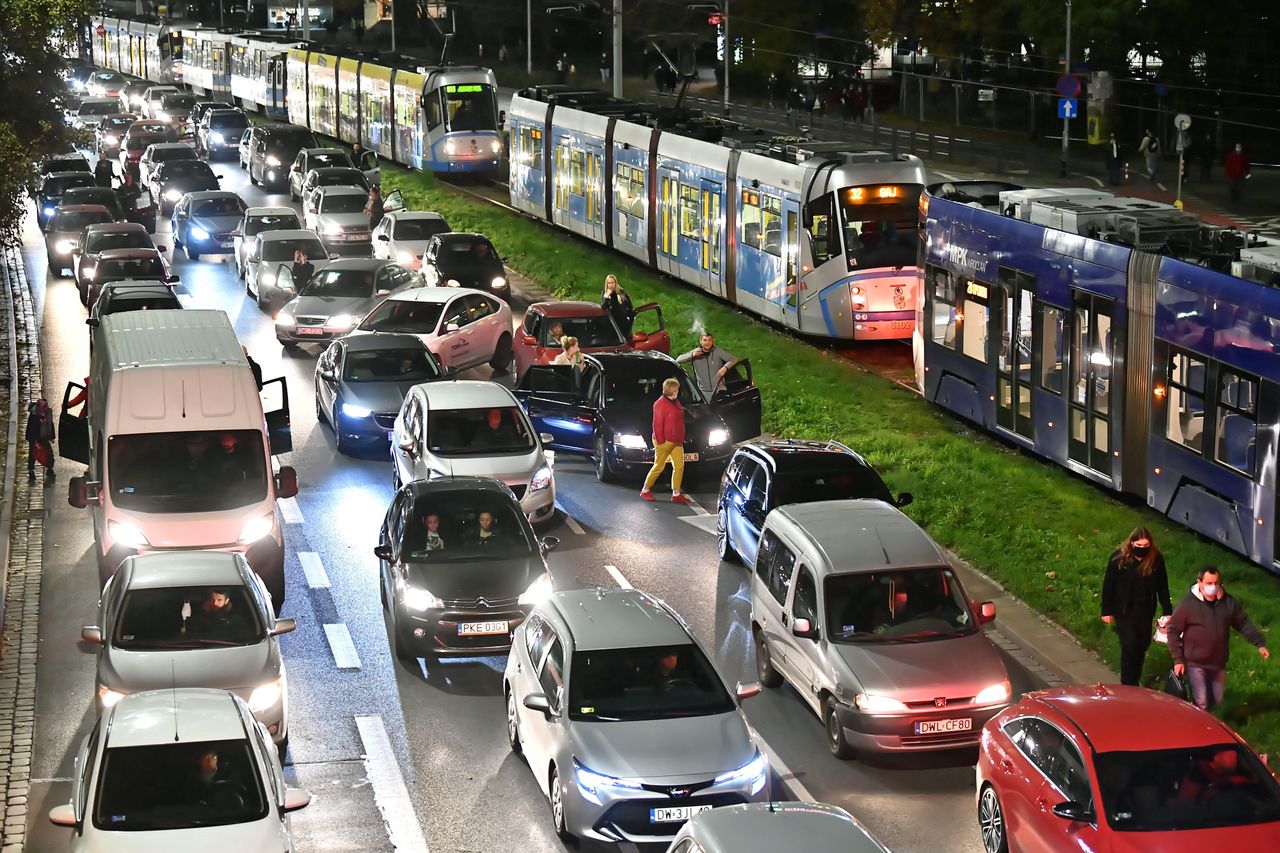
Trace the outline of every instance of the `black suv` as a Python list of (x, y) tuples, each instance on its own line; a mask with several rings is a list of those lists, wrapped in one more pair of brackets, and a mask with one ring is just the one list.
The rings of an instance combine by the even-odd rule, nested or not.
[(248, 170), (251, 183), (260, 185), (270, 192), (280, 192), (288, 186), (289, 168), (302, 149), (319, 147), (314, 133), (304, 128), (286, 125), (264, 126), (255, 127), (250, 137), (250, 152), (248, 160)]
[(863, 457), (841, 443), (788, 439), (754, 441), (740, 446), (726, 468), (720, 487), (716, 529), (719, 554), (725, 561), (736, 557), (749, 566), (754, 565), (761, 531), (769, 511), (783, 505), (842, 499), (873, 498), (904, 508), (912, 499), (912, 494), (903, 491), (895, 500), (880, 476)]

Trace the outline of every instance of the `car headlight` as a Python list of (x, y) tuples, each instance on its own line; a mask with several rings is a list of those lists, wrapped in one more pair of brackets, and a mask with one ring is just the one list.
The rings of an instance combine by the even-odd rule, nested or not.
[(640, 790), (643, 786), (638, 782), (614, 777), (591, 770), (574, 758), (573, 763), (575, 783), (584, 798), (598, 805), (601, 804), (600, 794), (610, 789)]
[(163, 196), (167, 201), (178, 201), (183, 195), (182, 191), (176, 188), (170, 188), (165, 190)]
[(268, 710), (280, 700), (283, 694), (283, 677), (261, 685), (255, 688), (250, 695), (248, 702), (251, 711), (258, 713)]
[(399, 263), (406, 265), (412, 264), (416, 261), (416, 257), (412, 252), (402, 251), (397, 253), (396, 258)]
[(715, 778), (713, 784), (720, 785), (749, 785), (751, 794), (755, 794), (763, 788), (768, 779), (768, 765), (763, 755), (757, 750), (753, 758), (743, 765), (735, 770), (721, 774)]
[(60, 254), (69, 254), (75, 247), (75, 242), (68, 239), (63, 239), (56, 242), (54, 247), (56, 252)]
[(265, 159), (265, 164), (272, 167), (276, 167), (281, 165), (281, 160), (277, 156), (273, 155), (267, 155)]
[(491, 141), (491, 148), (492, 152), (496, 154), (500, 153), (502, 149), (502, 145), (500, 140), (495, 139)]
[(497, 276), (492, 281), (490, 286), (494, 289), (501, 289), (507, 287), (507, 279), (501, 276)]
[(330, 328), (343, 329), (349, 329), (357, 323), (358, 319), (352, 315), (348, 314), (338, 314), (330, 317), (325, 325)]
[(99, 686), (98, 691), (98, 698), (104, 709), (110, 708), (119, 702), (127, 694), (112, 690), (104, 686)]
[(118, 544), (133, 548), (145, 547), (149, 545), (149, 541), (138, 527), (125, 522), (112, 521), (108, 522), (108, 529), (113, 540)]
[(291, 326), (295, 325), (295, 320), (292, 309), (288, 306), (280, 308), (276, 316), (276, 324), (283, 326)]
[(259, 274), (258, 279), (261, 284), (270, 286), (275, 284), (277, 276), (274, 272), (267, 271)]
[(1008, 680), (1000, 683), (989, 686), (980, 691), (975, 697), (974, 702), (977, 705), (997, 704), (998, 703), (1007, 702), (1011, 697), (1011, 686)]
[(452, 155), (456, 153), (456, 147), (455, 143), (451, 140), (446, 140), (444, 148), (446, 154)]
[(55, 212), (55, 208), (51, 206), (47, 206), (43, 209), (45, 216), (50, 216)]
[(459, 281), (455, 279), (448, 279), (445, 286), (457, 288), (462, 286)]
[(645, 450), (647, 446), (643, 437), (637, 434), (615, 433), (613, 436), (613, 443), (619, 447), (628, 449), (641, 450)]
[(872, 694), (858, 693), (855, 697), (855, 705), (861, 712), (874, 714), (884, 713), (904, 712), (908, 710), (905, 704), (898, 700), (890, 697)]
[(371, 410), (366, 407), (344, 402), (342, 406), (342, 412), (345, 416), (356, 419), (363, 419), (369, 417)]
[(208, 231), (200, 227), (193, 227), (190, 232), (191, 239), (200, 240), (206, 240), (210, 238), (210, 235)]
[(715, 446), (727, 443), (730, 439), (730, 432), (726, 429), (717, 427), (710, 430), (708, 434), (708, 446)]
[(251, 544), (271, 534), (274, 528), (274, 512), (248, 519), (244, 524), (238, 540), (239, 544)]
[(324, 235), (337, 235), (343, 232), (341, 225), (334, 223), (329, 223), (324, 226), (323, 231)]
[(219, 132), (210, 132), (210, 138), (211, 142), (220, 144), (224, 142), (225, 138), (223, 134)]
[(108, 133), (103, 135), (103, 140), (105, 144), (112, 145), (119, 143), (119, 138), (118, 134), (112, 133)]
[(550, 577), (547, 573), (543, 573), (531, 583), (525, 592), (521, 594), (518, 600), (518, 604), (536, 607), (546, 600), (554, 590)]
[(405, 605), (408, 609), (419, 612), (431, 609), (443, 609), (443, 602), (429, 591), (423, 588), (406, 585), (403, 597)]

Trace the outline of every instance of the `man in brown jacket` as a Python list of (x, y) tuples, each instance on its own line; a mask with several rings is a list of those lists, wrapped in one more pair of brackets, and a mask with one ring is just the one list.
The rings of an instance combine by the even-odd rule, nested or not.
[(1194, 702), (1200, 709), (1211, 710), (1222, 702), (1225, 684), (1225, 671), (1229, 656), (1230, 629), (1234, 628), (1258, 648), (1263, 659), (1269, 659), (1270, 654), (1265, 644), (1265, 637), (1249, 618), (1240, 602), (1221, 588), (1221, 573), (1216, 567), (1208, 566), (1199, 570), (1197, 582), (1175, 608), (1167, 630), (1169, 650), (1174, 662), (1174, 673), (1180, 677), (1185, 673), (1190, 683)]

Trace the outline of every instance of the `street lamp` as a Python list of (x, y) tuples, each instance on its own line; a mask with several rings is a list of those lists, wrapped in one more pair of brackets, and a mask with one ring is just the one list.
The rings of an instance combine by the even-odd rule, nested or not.
[[(1069, 76), (1071, 72), (1070, 62), (1071, 54), (1071, 18), (1072, 4), (1071, 0), (1065, 0), (1066, 10), (1066, 37), (1064, 51), (1064, 76)], [(1061, 161), (1062, 177), (1066, 177), (1068, 173), (1068, 152), (1070, 119), (1064, 111), (1061, 147)]]

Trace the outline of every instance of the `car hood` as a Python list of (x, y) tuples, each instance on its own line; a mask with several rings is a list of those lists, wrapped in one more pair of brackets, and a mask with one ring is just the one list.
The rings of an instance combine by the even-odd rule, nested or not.
[(200, 227), (212, 234), (220, 234), (234, 231), (242, 218), (239, 214), (232, 216), (209, 216), (191, 217), (190, 224), (194, 227)]
[(489, 560), (481, 556), (471, 560), (452, 562), (410, 562), (406, 564), (409, 577), (415, 584), (423, 587), (439, 598), (451, 600), (471, 600), (481, 596), (489, 599), (512, 598), (523, 594), (532, 583), (546, 571), (545, 563), (540, 556), (532, 555), (528, 557), (499, 560)]
[(377, 301), (377, 297), (359, 297), (311, 296), (303, 294), (292, 300), (290, 306), (293, 316), (315, 316), (328, 317), (338, 314), (352, 314), (361, 320)]
[(364, 381), (352, 383), (343, 382), (340, 391), (344, 401), (370, 410), (375, 413), (397, 413), (411, 388), (420, 383), (416, 381), (396, 382), (385, 382)]
[(448, 258), (443, 261), (436, 261), (436, 267), (442, 278), (447, 279), (451, 278), (456, 279), (465, 284), (471, 281), (483, 281), (485, 289), (494, 277), (506, 275), (503, 266), (500, 262), (492, 259), (481, 261), (469, 259), (460, 260)]
[(1157, 849), (1163, 853), (1202, 853), (1207, 849), (1238, 850), (1261, 850), (1274, 848), (1277, 839), (1280, 835), (1280, 822), (1269, 822), (1251, 825), (1223, 827), (1189, 830), (1146, 832), (1114, 832), (1110, 834), (1108, 850), (1112, 853), (1145, 853)]
[[(638, 403), (606, 406), (602, 412), (603, 416), (613, 431), (638, 434), (646, 438), (652, 435), (653, 412), (651, 403)], [(701, 445), (706, 443), (707, 435), (710, 430), (717, 427), (725, 428), (724, 422), (707, 404), (684, 405), (686, 444)]]
[(482, 456), (432, 457), (430, 466), (433, 471), (439, 471), (444, 477), (471, 476), (489, 477), (500, 480), (510, 486), (526, 486), (541, 461), (541, 451), (535, 446), (531, 452), (506, 455)]
[(574, 756), (591, 770), (618, 778), (669, 779), (676, 783), (683, 781), (707, 781), (722, 773), (737, 769), (752, 759), (756, 750), (741, 713), (736, 711), (704, 716), (628, 722), (578, 722), (568, 727)]
[(64, 231), (46, 230), (44, 235), (47, 243), (52, 243), (64, 239), (74, 239), (78, 238), (81, 232), (80, 230), (68, 231)]
[(257, 853), (285, 853), (294, 849), (290, 842), (288, 825), (273, 814), (254, 822), (219, 826), (205, 826), (176, 830), (111, 832), (94, 828), (75, 849), (81, 853), (114, 853), (125, 848), (132, 853), (167, 853), (184, 848), (253, 851)]
[(107, 648), (101, 657), (98, 674), (100, 682), (109, 687), (131, 693), (147, 690), (175, 687), (203, 687), (233, 690), (250, 689), (279, 676), (280, 657), (272, 642), (264, 640), (252, 646), (170, 650), (125, 650), (114, 647)]
[(330, 224), (337, 224), (345, 227), (358, 226), (368, 228), (369, 224), (369, 219), (363, 212), (341, 213), (328, 213), (322, 212), (317, 214), (318, 221), (322, 226)]
[(938, 697), (973, 697), (983, 688), (1008, 680), (1006, 668), (995, 647), (981, 630), (966, 636), (910, 643), (826, 643), (830, 663), (842, 683), (857, 683), (863, 692), (891, 697), (904, 702), (931, 702)]

